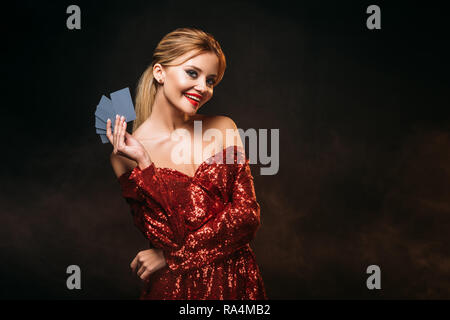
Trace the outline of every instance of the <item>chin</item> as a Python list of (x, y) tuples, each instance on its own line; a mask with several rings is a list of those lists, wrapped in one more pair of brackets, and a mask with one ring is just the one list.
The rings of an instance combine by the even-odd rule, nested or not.
[(188, 104), (184, 105), (183, 104), (183, 108), (179, 108), (184, 112), (188, 114), (196, 114), (199, 109), (200, 106), (199, 106), (195, 108), (188, 102)]
[(187, 112), (189, 115), (193, 115), (197, 114), (197, 111), (199, 110), (191, 110), (193, 111)]

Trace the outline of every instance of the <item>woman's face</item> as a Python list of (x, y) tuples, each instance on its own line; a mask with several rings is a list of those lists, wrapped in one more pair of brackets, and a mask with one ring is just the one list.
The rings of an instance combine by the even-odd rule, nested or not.
[[(181, 64), (174, 66), (161, 67), (161, 65), (156, 64), (153, 70), (155, 79), (161, 79), (163, 82), (162, 90), (165, 97), (170, 103), (181, 111), (190, 114), (195, 114), (199, 108), (205, 104), (213, 96), (213, 87), (218, 73), (219, 61), (217, 56), (211, 52), (204, 52), (189, 59)], [(180, 63), (188, 57), (192, 56), (196, 52), (189, 52), (184, 55), (177, 58), (173, 63), (177, 64)]]

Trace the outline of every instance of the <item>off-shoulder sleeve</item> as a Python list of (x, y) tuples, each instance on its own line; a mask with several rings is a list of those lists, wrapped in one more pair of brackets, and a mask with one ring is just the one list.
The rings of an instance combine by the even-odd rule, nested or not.
[(129, 204), (135, 225), (154, 246), (166, 250), (173, 250), (180, 247), (176, 244), (183, 240), (184, 234), (179, 232), (185, 232), (178, 227), (181, 223), (169, 205), (170, 201), (165, 186), (162, 182), (153, 163), (150, 166), (142, 170), (137, 167), (119, 177), (118, 180), (122, 190), (122, 195)]
[(243, 246), (247, 245), (254, 237), (256, 232), (260, 225), (260, 207), (257, 201), (255, 193), (253, 179), (250, 168), (248, 158), (245, 163), (237, 164), (238, 168), (236, 176), (233, 184), (231, 201), (228, 202), (224, 210), (220, 212), (201, 227), (191, 233), (187, 234), (185, 241), (178, 250), (168, 251), (164, 251), (165, 258), (168, 266), (173, 272), (182, 273), (195, 269), (219, 259), (224, 258)]

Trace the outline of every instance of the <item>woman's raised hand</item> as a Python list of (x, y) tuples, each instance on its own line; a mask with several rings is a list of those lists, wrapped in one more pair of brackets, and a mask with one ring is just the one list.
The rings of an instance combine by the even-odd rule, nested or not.
[(147, 152), (142, 144), (130, 134), (126, 130), (127, 124), (123, 116), (116, 115), (114, 130), (114, 133), (111, 132), (111, 121), (109, 118), (107, 121), (107, 132), (106, 134), (108, 139), (114, 148), (113, 153), (121, 155), (126, 157), (137, 162), (139, 166), (149, 166), (150, 158)]

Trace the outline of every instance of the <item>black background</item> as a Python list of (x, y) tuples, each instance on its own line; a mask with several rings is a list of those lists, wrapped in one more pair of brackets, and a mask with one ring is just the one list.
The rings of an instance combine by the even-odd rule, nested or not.
[[(150, 63), (153, 50), (164, 35), (179, 27), (196, 27), (213, 34), (222, 46), (228, 63), (224, 78), (200, 113), (228, 115), (242, 129), (280, 129), (280, 168), (278, 174), (271, 176), (260, 175), (258, 163), (252, 166), (258, 200), (261, 206), (261, 227), (252, 243), (270, 299), (394, 299), (450, 299), (450, 255), (449, 238), (450, 216), (449, 57), (446, 9), (440, 3), (400, 1), (387, 3), (378, 1), (221, 1), (21, 1), (2, 6), (3, 74), (4, 87), (1, 187), (1, 299), (136, 299), (139, 293), (139, 281), (130, 274), (129, 264), (137, 252), (146, 248), (146, 241), (135, 227), (109, 163), (110, 145), (101, 143), (94, 130), (94, 111), (101, 96), (128, 86), (134, 98), (138, 78)], [(72, 264), (80, 265), (82, 273), (82, 290), (66, 289), (66, 267)], [(372, 4), (380, 5), (382, 30), (368, 30), (366, 8)], [(368, 290), (366, 268), (372, 264), (380, 265), (382, 290)], [(73, 3), (81, 7), (81, 30), (68, 30), (66, 8)]]

